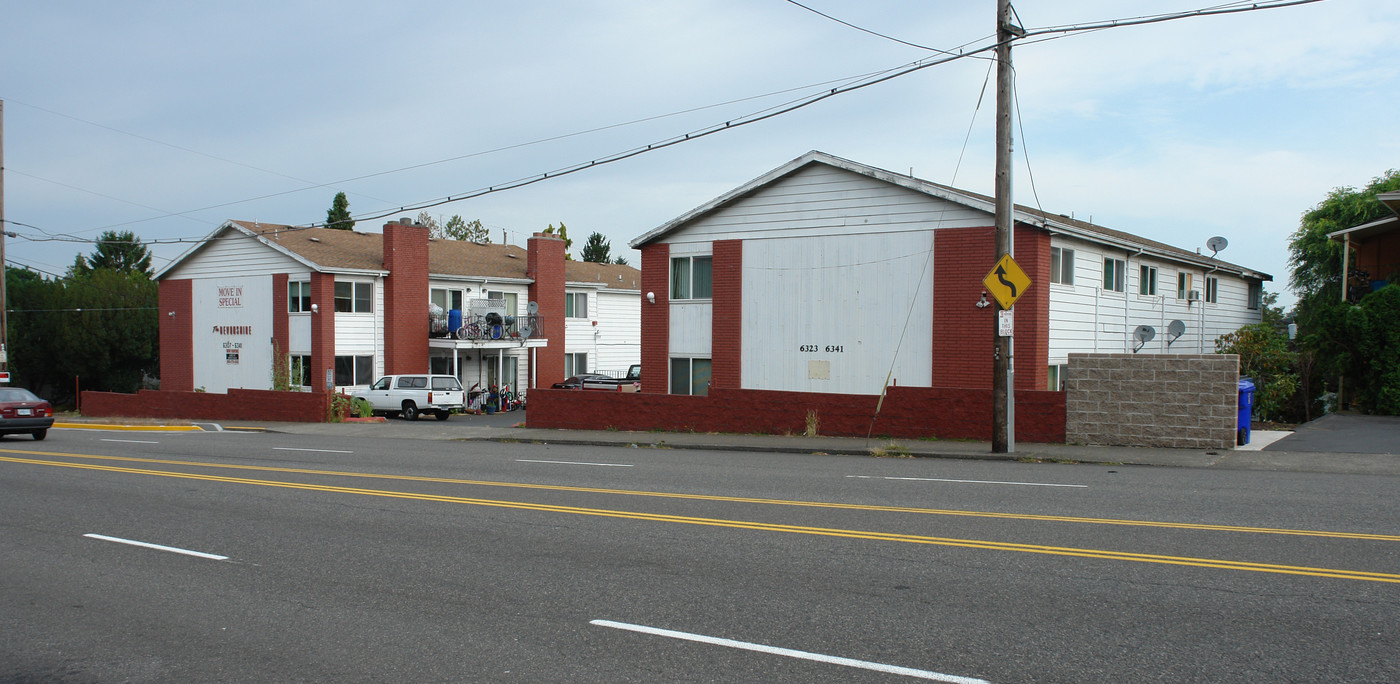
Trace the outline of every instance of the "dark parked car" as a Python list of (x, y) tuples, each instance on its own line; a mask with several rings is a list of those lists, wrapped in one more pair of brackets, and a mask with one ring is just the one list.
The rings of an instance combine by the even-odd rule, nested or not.
[(35, 440), (43, 440), (54, 421), (52, 407), (49, 402), (38, 397), (26, 389), (9, 387), (0, 387), (0, 435), (13, 434), (31, 434)]
[(615, 379), (605, 375), (597, 374), (580, 374), (575, 376), (568, 378), (562, 382), (552, 384), (552, 388), (559, 389), (572, 389), (593, 388), (611, 383), (616, 383)]

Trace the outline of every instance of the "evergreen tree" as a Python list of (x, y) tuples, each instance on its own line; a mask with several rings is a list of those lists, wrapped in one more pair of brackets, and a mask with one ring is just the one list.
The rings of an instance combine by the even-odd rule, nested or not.
[(326, 227), (335, 229), (352, 230), (355, 222), (351, 217), (348, 200), (344, 192), (338, 192), (334, 197), (332, 207), (327, 211)]
[(582, 260), (586, 262), (601, 263), (610, 263), (611, 259), (610, 252), (610, 241), (607, 241), (601, 233), (593, 231), (587, 239), (585, 244), (582, 249), (581, 254)]

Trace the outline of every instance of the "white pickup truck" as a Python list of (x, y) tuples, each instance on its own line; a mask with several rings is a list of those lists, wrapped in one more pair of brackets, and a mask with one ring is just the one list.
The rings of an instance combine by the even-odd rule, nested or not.
[(409, 375), (390, 375), (382, 377), (368, 389), (352, 394), (352, 398), (360, 398), (368, 402), (376, 414), (401, 415), (407, 420), (415, 420), (424, 412), (434, 413), (437, 420), (447, 420), (451, 412), (464, 410), (465, 394), (460, 383), (456, 377), (448, 375), (413, 374)]

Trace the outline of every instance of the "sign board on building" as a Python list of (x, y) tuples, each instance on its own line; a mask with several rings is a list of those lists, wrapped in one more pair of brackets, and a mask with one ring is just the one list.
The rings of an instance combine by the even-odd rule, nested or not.
[(1031, 280), (1009, 255), (1004, 255), (991, 270), (984, 279), (983, 284), (1001, 305), (1003, 309), (1010, 309), (1014, 303), (1025, 291), (1031, 284)]
[(7, 371), (0, 371), (0, 383), (6, 383), (10, 382), (10, 373)]

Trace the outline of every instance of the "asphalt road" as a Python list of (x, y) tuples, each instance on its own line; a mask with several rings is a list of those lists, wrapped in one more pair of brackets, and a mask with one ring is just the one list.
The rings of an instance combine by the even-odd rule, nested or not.
[(1150, 681), (1397, 681), (1400, 672), (1400, 522), (1393, 477), (584, 447), (228, 433), (135, 433), (55, 430), (44, 443), (11, 437), (0, 446), (0, 682), (231, 681), (817, 682), (884, 681), (1101, 682)]

